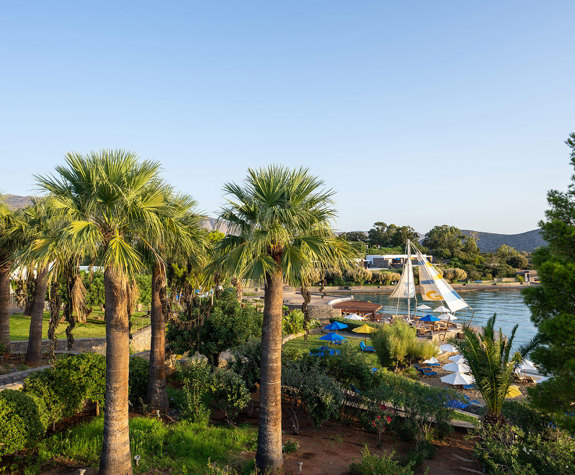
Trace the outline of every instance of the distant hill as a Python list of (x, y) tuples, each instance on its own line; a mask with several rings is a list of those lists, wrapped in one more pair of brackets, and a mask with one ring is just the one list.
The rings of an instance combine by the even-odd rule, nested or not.
[(14, 210), (20, 209), (30, 205), (32, 202), (32, 196), (21, 196), (9, 194), (4, 195), (4, 202), (9, 209)]
[(463, 234), (469, 235), (473, 234), (477, 236), (477, 243), (481, 252), (495, 252), (501, 245), (505, 244), (514, 248), (519, 251), (531, 252), (536, 248), (547, 244), (542, 237), (539, 229), (534, 230), (518, 234), (502, 234), (482, 232), (467, 230), (462, 230)]

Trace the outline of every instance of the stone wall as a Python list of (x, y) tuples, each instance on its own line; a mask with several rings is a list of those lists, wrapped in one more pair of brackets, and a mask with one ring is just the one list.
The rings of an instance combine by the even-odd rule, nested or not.
[[(105, 354), (106, 346), (105, 338), (76, 338), (70, 352), (77, 353), (90, 352), (94, 353)], [(130, 344), (130, 351), (136, 353), (149, 350), (151, 341), (151, 325), (134, 333)], [(10, 344), (11, 353), (25, 353), (28, 345), (28, 341), (12, 341)], [(67, 351), (67, 343), (66, 339), (59, 339), (56, 343), (56, 351), (61, 352)], [(51, 340), (42, 340), (42, 352), (50, 352)]]
[(336, 309), (324, 303), (320, 304), (310, 304), (308, 307), (309, 314), (312, 319), (324, 320), (328, 320), (332, 318), (342, 317), (341, 309)]

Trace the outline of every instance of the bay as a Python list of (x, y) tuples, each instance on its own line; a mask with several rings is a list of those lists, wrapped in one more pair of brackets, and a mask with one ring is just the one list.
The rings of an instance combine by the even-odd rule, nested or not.
[[(496, 329), (500, 327), (505, 335), (509, 336), (515, 324), (519, 324), (513, 345), (514, 349), (527, 342), (538, 332), (530, 319), (530, 313), (519, 290), (506, 290), (504, 291), (477, 291), (461, 292), (460, 295), (474, 310), (465, 309), (456, 313), (459, 322), (463, 323), (469, 320), (475, 310), (472, 325), (483, 326), (490, 317), (495, 313), (497, 314)], [(382, 305), (381, 313), (396, 313), (397, 299), (390, 299), (388, 294), (356, 294), (354, 299), (374, 302)], [(406, 301), (401, 300), (399, 313), (406, 313), (407, 306)], [(430, 302), (422, 302), (431, 307), (439, 306)], [(412, 300), (412, 308), (416, 301)], [(417, 313), (422, 316), (422, 311)], [(425, 312), (437, 315), (429, 311)]]

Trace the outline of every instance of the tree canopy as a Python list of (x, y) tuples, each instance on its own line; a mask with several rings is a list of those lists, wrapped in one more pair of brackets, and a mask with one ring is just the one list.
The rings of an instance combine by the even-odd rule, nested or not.
[(394, 224), (388, 224), (384, 222), (375, 222), (373, 228), (369, 230), (368, 235), (369, 242), (373, 246), (391, 247), (404, 246), (407, 240), (417, 241), (419, 238), (419, 234), (410, 226), (398, 226)]
[[(533, 360), (554, 377), (533, 388), (532, 395), (537, 403), (542, 407), (553, 412), (563, 413), (567, 411), (572, 412), (575, 401), (575, 175), (571, 175), (571, 183), (566, 192), (552, 190), (548, 192), (547, 199), (550, 208), (545, 212), (546, 219), (539, 223), (544, 239), (548, 242), (548, 246), (539, 248), (534, 252), (533, 261), (542, 285), (524, 290), (525, 300), (532, 313), (531, 319), (538, 329), (538, 334), (542, 341), (532, 354)], [(571, 150), (571, 165), (575, 168), (575, 133), (572, 133), (566, 142)]]

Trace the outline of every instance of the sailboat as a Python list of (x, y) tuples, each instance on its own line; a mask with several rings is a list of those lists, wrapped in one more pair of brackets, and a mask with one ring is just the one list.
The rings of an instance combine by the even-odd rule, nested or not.
[(427, 301), (441, 302), (447, 306), (452, 313), (465, 308), (471, 308), (441, 275), (437, 269), (433, 266), (415, 245), (409, 239), (406, 246), (407, 254), (407, 261), (404, 266), (402, 272), (401, 277), (390, 297), (394, 298), (407, 300), (407, 315), (410, 316), (410, 307), (411, 299), (415, 298), (417, 303), (416, 292), (413, 273), (412, 246), (415, 250), (415, 257), (419, 270), (419, 292), (422, 300)]

